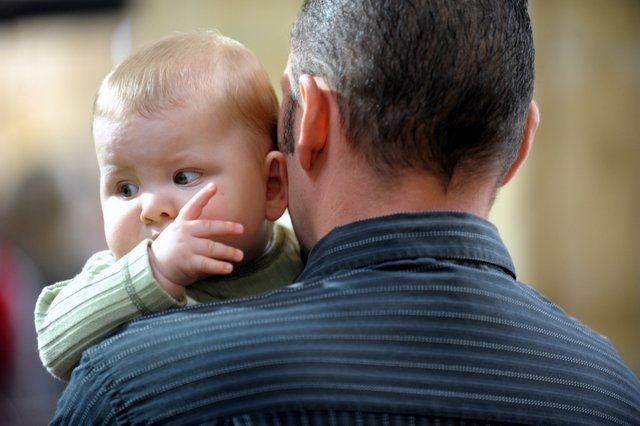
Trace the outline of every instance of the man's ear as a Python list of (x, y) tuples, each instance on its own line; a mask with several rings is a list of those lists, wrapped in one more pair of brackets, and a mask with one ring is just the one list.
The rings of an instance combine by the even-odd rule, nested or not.
[(329, 106), (326, 98), (326, 94), (319, 86), (315, 77), (308, 75), (302, 75), (299, 80), (300, 98), (302, 113), (299, 136), (295, 150), (298, 152), (300, 162), (303, 169), (308, 171), (314, 164), (318, 155), (325, 147), (328, 135), (329, 117)]
[(288, 179), (285, 159), (283, 154), (278, 151), (270, 151), (265, 158), (264, 164), (267, 181), (266, 182), (266, 199), (265, 218), (271, 221), (275, 221), (280, 218), (286, 209), (288, 196)]
[(523, 136), (517, 156), (515, 160), (509, 168), (502, 181), (503, 186), (507, 184), (515, 175), (520, 168), (525, 163), (533, 144), (534, 138), (540, 119), (539, 111), (535, 101), (532, 100), (529, 105), (528, 113)]

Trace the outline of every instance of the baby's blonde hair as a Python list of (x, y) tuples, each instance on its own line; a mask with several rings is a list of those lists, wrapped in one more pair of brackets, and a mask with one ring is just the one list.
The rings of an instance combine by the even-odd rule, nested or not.
[(148, 117), (167, 110), (194, 102), (204, 102), (205, 106), (218, 102), (224, 102), (224, 107), (234, 112), (256, 132), (267, 132), (275, 145), (277, 124), (278, 102), (268, 76), (253, 53), (240, 43), (213, 31), (199, 31), (186, 33), (175, 33), (145, 46), (130, 56), (112, 70), (104, 79), (99, 89), (94, 105), (94, 118), (104, 118), (115, 121), (122, 121), (136, 114)]

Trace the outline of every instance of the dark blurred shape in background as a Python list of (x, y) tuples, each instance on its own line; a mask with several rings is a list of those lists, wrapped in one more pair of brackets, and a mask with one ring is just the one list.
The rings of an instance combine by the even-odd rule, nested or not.
[(109, 12), (123, 7), (126, 0), (0, 0), (0, 20), (9, 20), (23, 17), (51, 15), (56, 14), (75, 14), (101, 12)]

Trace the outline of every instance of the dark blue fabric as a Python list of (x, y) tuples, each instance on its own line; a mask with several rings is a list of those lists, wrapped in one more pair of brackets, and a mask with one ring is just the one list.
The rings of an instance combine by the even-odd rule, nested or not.
[(529, 287), (516, 281), (513, 264), (493, 224), (466, 213), (440, 213), (403, 214), (358, 222), (334, 230), (314, 246), (300, 280), (289, 287), (242, 300), (205, 304), (152, 316), (128, 324), (106, 341), (86, 351), (59, 403), (53, 424), (279, 424), (283, 425), (502, 424), (543, 424), (640, 425), (640, 383), (606, 339), (590, 330)]

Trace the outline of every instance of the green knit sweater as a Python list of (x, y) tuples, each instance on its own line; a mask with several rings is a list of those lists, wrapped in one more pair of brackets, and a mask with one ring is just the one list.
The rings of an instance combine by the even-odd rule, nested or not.
[(116, 261), (111, 252), (105, 251), (94, 254), (75, 278), (45, 287), (38, 298), (35, 309), (35, 324), (38, 337), (38, 348), (41, 360), (50, 373), (61, 380), (68, 380), (83, 351), (102, 340), (122, 324), (141, 316), (191, 304), (222, 300), (252, 295), (285, 286), (293, 281), (302, 269), (299, 247), (292, 231), (275, 223), (273, 238), (263, 255), (254, 261), (240, 266), (229, 276), (212, 276), (197, 282), (186, 288), (187, 299), (181, 302), (174, 299), (160, 287), (154, 278), (149, 262), (148, 249), (151, 240), (144, 240), (128, 254)]

